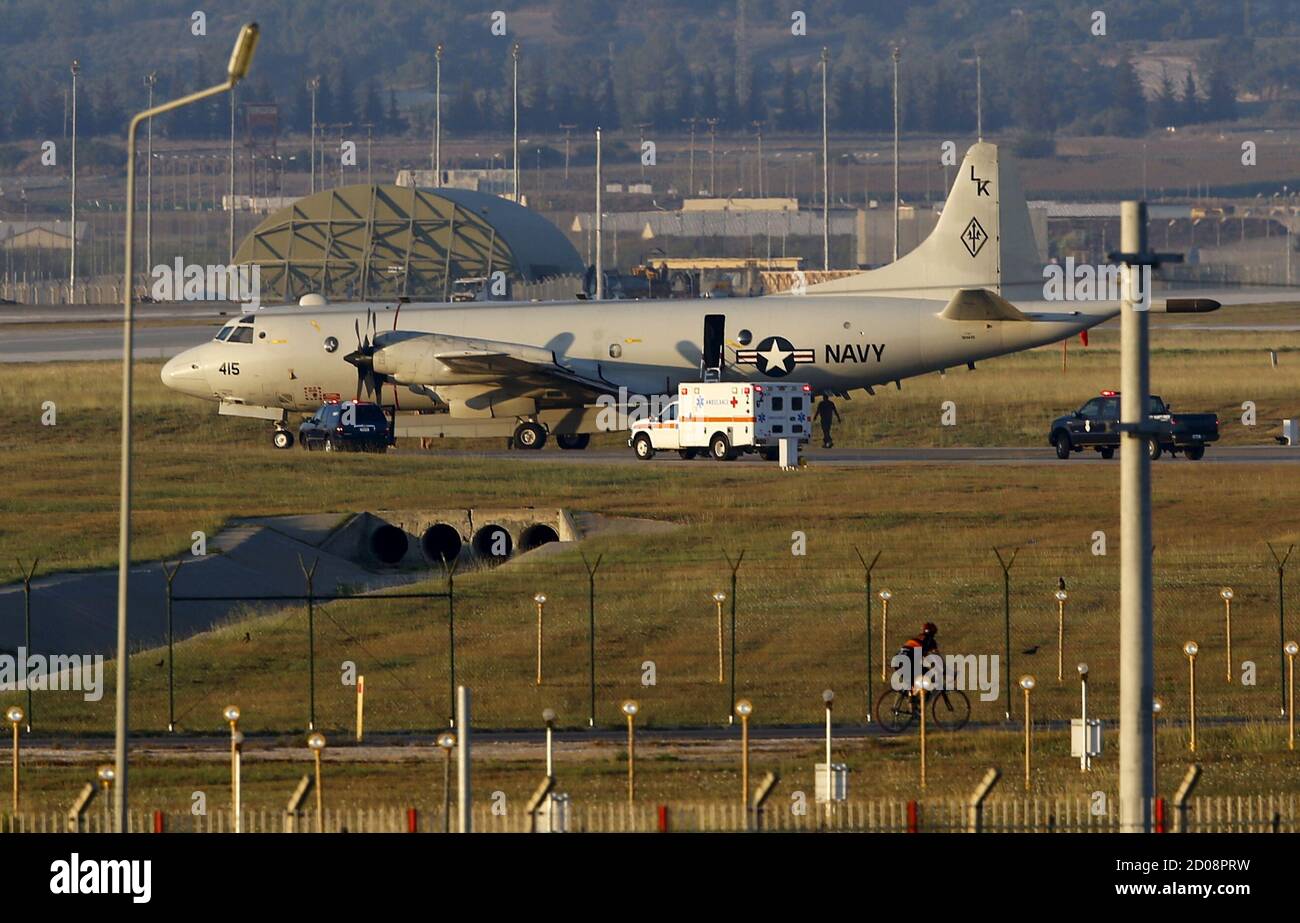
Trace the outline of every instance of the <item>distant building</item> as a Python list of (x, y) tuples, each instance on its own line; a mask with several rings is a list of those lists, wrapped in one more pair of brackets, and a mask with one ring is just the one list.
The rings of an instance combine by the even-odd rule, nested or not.
[[(0, 221), (0, 248), (11, 250), (70, 250), (69, 224), (61, 220), (45, 221)], [(79, 221), (76, 225), (77, 242), (82, 242), (87, 239), (88, 223)]]

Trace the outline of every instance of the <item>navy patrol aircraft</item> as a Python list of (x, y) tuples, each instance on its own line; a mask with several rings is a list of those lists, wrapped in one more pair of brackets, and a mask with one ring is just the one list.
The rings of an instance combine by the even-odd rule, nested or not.
[[(266, 308), (227, 323), (211, 342), (181, 353), (163, 366), (162, 379), (169, 388), (218, 403), (220, 413), (271, 420), (277, 448), (293, 445), (286, 423), (289, 412), (314, 410), (323, 402), (365, 395), (395, 413), (396, 436), (511, 436), (516, 448), (539, 449), (551, 433), (562, 449), (585, 448), (611, 400), (627, 401), (629, 395), (675, 394), (679, 382), (718, 377), (740, 381), (792, 376), (819, 391), (842, 393), (876, 386), (1063, 340), (1117, 315), (1118, 301), (1043, 301), (1043, 269), (1016, 173), (994, 144), (981, 142), (970, 147), (934, 231), (916, 249), (889, 265), (780, 294), (725, 302), (698, 300), (441, 304), (331, 304), (309, 294), (298, 305)], [(1151, 302), (1151, 311), (1214, 311), (1214, 300), (1172, 299)]]

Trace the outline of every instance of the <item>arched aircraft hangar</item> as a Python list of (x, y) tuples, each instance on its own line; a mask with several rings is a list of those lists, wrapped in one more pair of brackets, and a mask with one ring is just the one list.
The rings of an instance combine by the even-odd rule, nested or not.
[(502, 270), (511, 282), (536, 281), (559, 275), (581, 275), (585, 268), (577, 251), (562, 232), (539, 214), (497, 196), (470, 190), (359, 184), (321, 191), (268, 215), (240, 244), (234, 263), (259, 265), (262, 302), (291, 302), (306, 294), (317, 293), (334, 300), (386, 300), (404, 296), (418, 300), (452, 300), (457, 280), (488, 277)]

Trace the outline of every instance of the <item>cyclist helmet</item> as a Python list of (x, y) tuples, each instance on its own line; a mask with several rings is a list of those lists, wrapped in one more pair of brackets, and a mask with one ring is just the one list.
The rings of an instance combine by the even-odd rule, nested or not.
[(933, 636), (937, 635), (937, 626), (932, 622), (926, 622), (923, 626), (921, 634), (925, 636)]

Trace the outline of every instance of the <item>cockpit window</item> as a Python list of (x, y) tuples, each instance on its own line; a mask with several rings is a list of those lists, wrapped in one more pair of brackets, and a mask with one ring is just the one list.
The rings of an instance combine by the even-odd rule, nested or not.
[(228, 325), (221, 328), (214, 338), (216, 341), (225, 341), (234, 329), (234, 325)]
[(247, 343), (251, 344), (253, 340), (253, 328), (250, 326), (237, 326), (232, 332), (225, 342), (232, 343)]
[(254, 315), (245, 315), (240, 317), (238, 323), (242, 325), (252, 325), (254, 322)]

